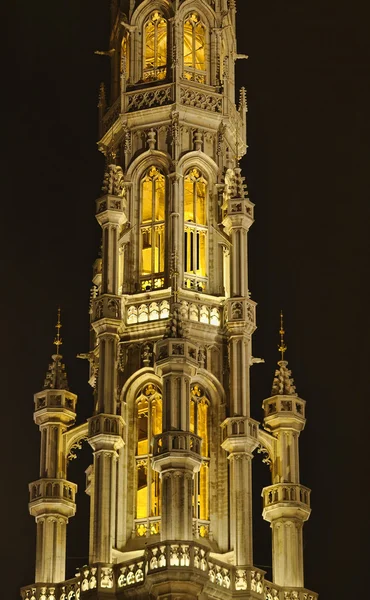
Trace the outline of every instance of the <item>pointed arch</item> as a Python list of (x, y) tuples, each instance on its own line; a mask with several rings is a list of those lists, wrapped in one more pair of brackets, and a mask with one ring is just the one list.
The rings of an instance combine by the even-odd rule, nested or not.
[(153, 81), (165, 79), (167, 75), (168, 33), (168, 23), (162, 11), (155, 9), (147, 17), (144, 23), (142, 36), (143, 38), (143, 81)]

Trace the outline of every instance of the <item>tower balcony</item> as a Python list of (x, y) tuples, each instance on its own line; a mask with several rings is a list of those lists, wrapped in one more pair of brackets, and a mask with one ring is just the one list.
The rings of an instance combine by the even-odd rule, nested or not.
[(74, 515), (76, 510), (75, 499), (77, 489), (77, 485), (64, 479), (55, 479), (43, 478), (29, 484), (30, 499), (29, 506), (30, 513), (34, 516), (40, 516), (46, 514), (59, 514), (68, 518)]
[(272, 430), (281, 427), (294, 427), (299, 431), (303, 430), (305, 423), (305, 401), (296, 396), (290, 395), (277, 395), (272, 397), (268, 398), (263, 401), (264, 418), (264, 422), (267, 427)]
[(55, 585), (38, 583), (21, 589), (22, 600), (70, 600), (107, 598), (118, 599), (132, 597), (142, 600), (148, 598), (148, 590), (160, 589), (161, 584), (171, 585), (171, 589), (186, 582), (187, 590), (195, 589), (213, 599), (241, 597), (245, 600), (319, 600), (316, 593), (306, 589), (281, 587), (266, 580), (263, 571), (252, 566), (246, 567), (236, 567), (215, 557), (207, 548), (195, 542), (184, 542), (168, 541), (150, 545), (140, 555), (116, 565), (98, 564), (82, 567), (75, 578)]
[(251, 454), (258, 445), (258, 433), (259, 423), (251, 418), (245, 417), (239, 417), (235, 416), (226, 419), (222, 424), (222, 447), (227, 451), (231, 453), (234, 452), (241, 453), (246, 452)]
[(308, 519), (311, 511), (310, 506), (310, 496), (311, 490), (305, 486), (295, 483), (280, 483), (264, 488), (262, 492), (263, 502), (263, 518), (269, 521), (283, 517), (297, 518), (304, 521)]
[(172, 431), (172, 430), (155, 436), (154, 441), (154, 450), (153, 454), (156, 456), (171, 452), (177, 453), (190, 452), (200, 455), (201, 453), (201, 448), (202, 438), (190, 432), (178, 431)]
[(122, 317), (122, 302), (121, 297), (113, 295), (106, 294), (99, 296), (93, 300), (93, 322), (99, 321), (102, 319), (114, 320), (115, 321), (120, 321)]
[(50, 420), (57, 421), (68, 425), (76, 419), (76, 412), (77, 396), (69, 391), (60, 389), (46, 389), (34, 395), (34, 403), (35, 407), (34, 414), (35, 423), (42, 424), (46, 423)]

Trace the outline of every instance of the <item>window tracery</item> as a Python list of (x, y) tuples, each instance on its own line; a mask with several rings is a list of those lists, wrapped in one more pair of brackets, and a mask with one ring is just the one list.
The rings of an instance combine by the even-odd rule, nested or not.
[(135, 529), (137, 537), (142, 537), (159, 534), (160, 516), (161, 492), (159, 473), (153, 470), (151, 464), (151, 459), (153, 455), (152, 440), (154, 436), (162, 432), (162, 397), (160, 391), (154, 383), (146, 383), (140, 391), (136, 400), (136, 481), (136, 510)]
[(196, 383), (191, 388), (190, 411), (190, 431), (196, 434), (202, 438), (201, 450), (202, 460), (202, 464), (199, 473), (195, 473), (193, 485), (193, 516), (199, 537), (208, 537), (209, 531), (209, 411), (210, 403), (204, 391), (200, 385)]
[(122, 38), (121, 47), (121, 74), (123, 74), (127, 82), (130, 76), (130, 35), (128, 31)]
[(154, 11), (147, 20), (144, 26), (144, 60), (143, 77), (144, 81), (159, 80), (165, 79), (167, 74), (167, 21), (159, 11)]
[(192, 11), (185, 20), (184, 25), (184, 38), (183, 51), (184, 73), (184, 78), (201, 83), (206, 83), (206, 29), (199, 16), (196, 12)]
[(161, 171), (154, 166), (148, 169), (141, 182), (141, 225), (140, 229), (141, 249), (141, 263), (140, 270), (142, 290), (159, 289), (164, 287), (165, 253), (165, 178)]
[(202, 291), (206, 288), (207, 272), (207, 237), (208, 233), (207, 222), (207, 181), (198, 169), (194, 168), (187, 173), (184, 179), (184, 221), (185, 225), (184, 238), (184, 257), (185, 287), (197, 290)]

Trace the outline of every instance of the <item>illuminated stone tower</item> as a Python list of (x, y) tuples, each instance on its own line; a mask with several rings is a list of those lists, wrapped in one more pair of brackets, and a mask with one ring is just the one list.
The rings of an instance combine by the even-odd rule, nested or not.
[[(102, 256), (94, 264), (91, 306), (91, 348), (84, 356), (90, 363), (90, 383), (94, 389), (94, 412), (85, 424), (74, 427), (75, 399), (62, 376), (49, 377), (45, 390), (36, 396), (35, 421), (41, 426), (41, 480), (32, 484), (30, 510), (38, 522), (36, 583), (22, 590), (23, 597), (32, 600), (58, 600), (124, 598), (175, 600), (234, 598), (273, 600), (315, 600), (318, 595), (303, 588), (302, 525), (309, 515), (309, 490), (299, 483), (298, 437), (305, 424), (305, 402), (297, 397), (284, 356), (286, 348), (282, 337), (282, 357), (274, 382), (272, 397), (264, 401), (264, 427), (251, 417), (249, 374), (253, 361), (251, 340), (256, 327), (256, 307), (248, 290), (248, 232), (254, 220), (254, 205), (250, 201), (238, 161), (246, 152), (246, 91), (241, 89), (235, 106), (235, 60), (247, 57), (236, 52), (236, 0), (124, 0), (112, 3), (110, 48), (97, 53), (109, 55), (113, 67), (108, 109), (104, 85), (99, 96), (100, 132), (99, 147), (107, 160), (101, 197), (96, 202), (96, 217), (102, 229)], [(75, 486), (66, 480), (67, 458), (84, 437), (92, 447), (93, 461), (87, 472), (87, 492), (90, 496), (90, 559), (73, 580), (64, 581), (65, 534), (68, 517), (73, 516)], [(252, 512), (252, 462), (255, 449), (266, 452), (272, 469), (272, 486), (263, 490), (263, 517), (271, 522), (273, 542), (273, 583), (266, 582), (264, 572), (253, 565)], [(59, 350), (53, 358), (52, 373), (61, 373)]]

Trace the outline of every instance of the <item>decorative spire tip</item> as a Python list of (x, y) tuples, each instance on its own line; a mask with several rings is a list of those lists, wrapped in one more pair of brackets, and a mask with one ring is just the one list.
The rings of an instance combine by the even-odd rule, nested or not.
[(278, 349), (281, 354), (281, 360), (284, 361), (285, 359), (284, 355), (287, 350), (287, 346), (285, 343), (285, 336), (284, 321), (284, 317), (283, 312), (281, 309), (280, 318), (280, 331), (279, 329), (280, 337), (280, 344), (278, 347)]

